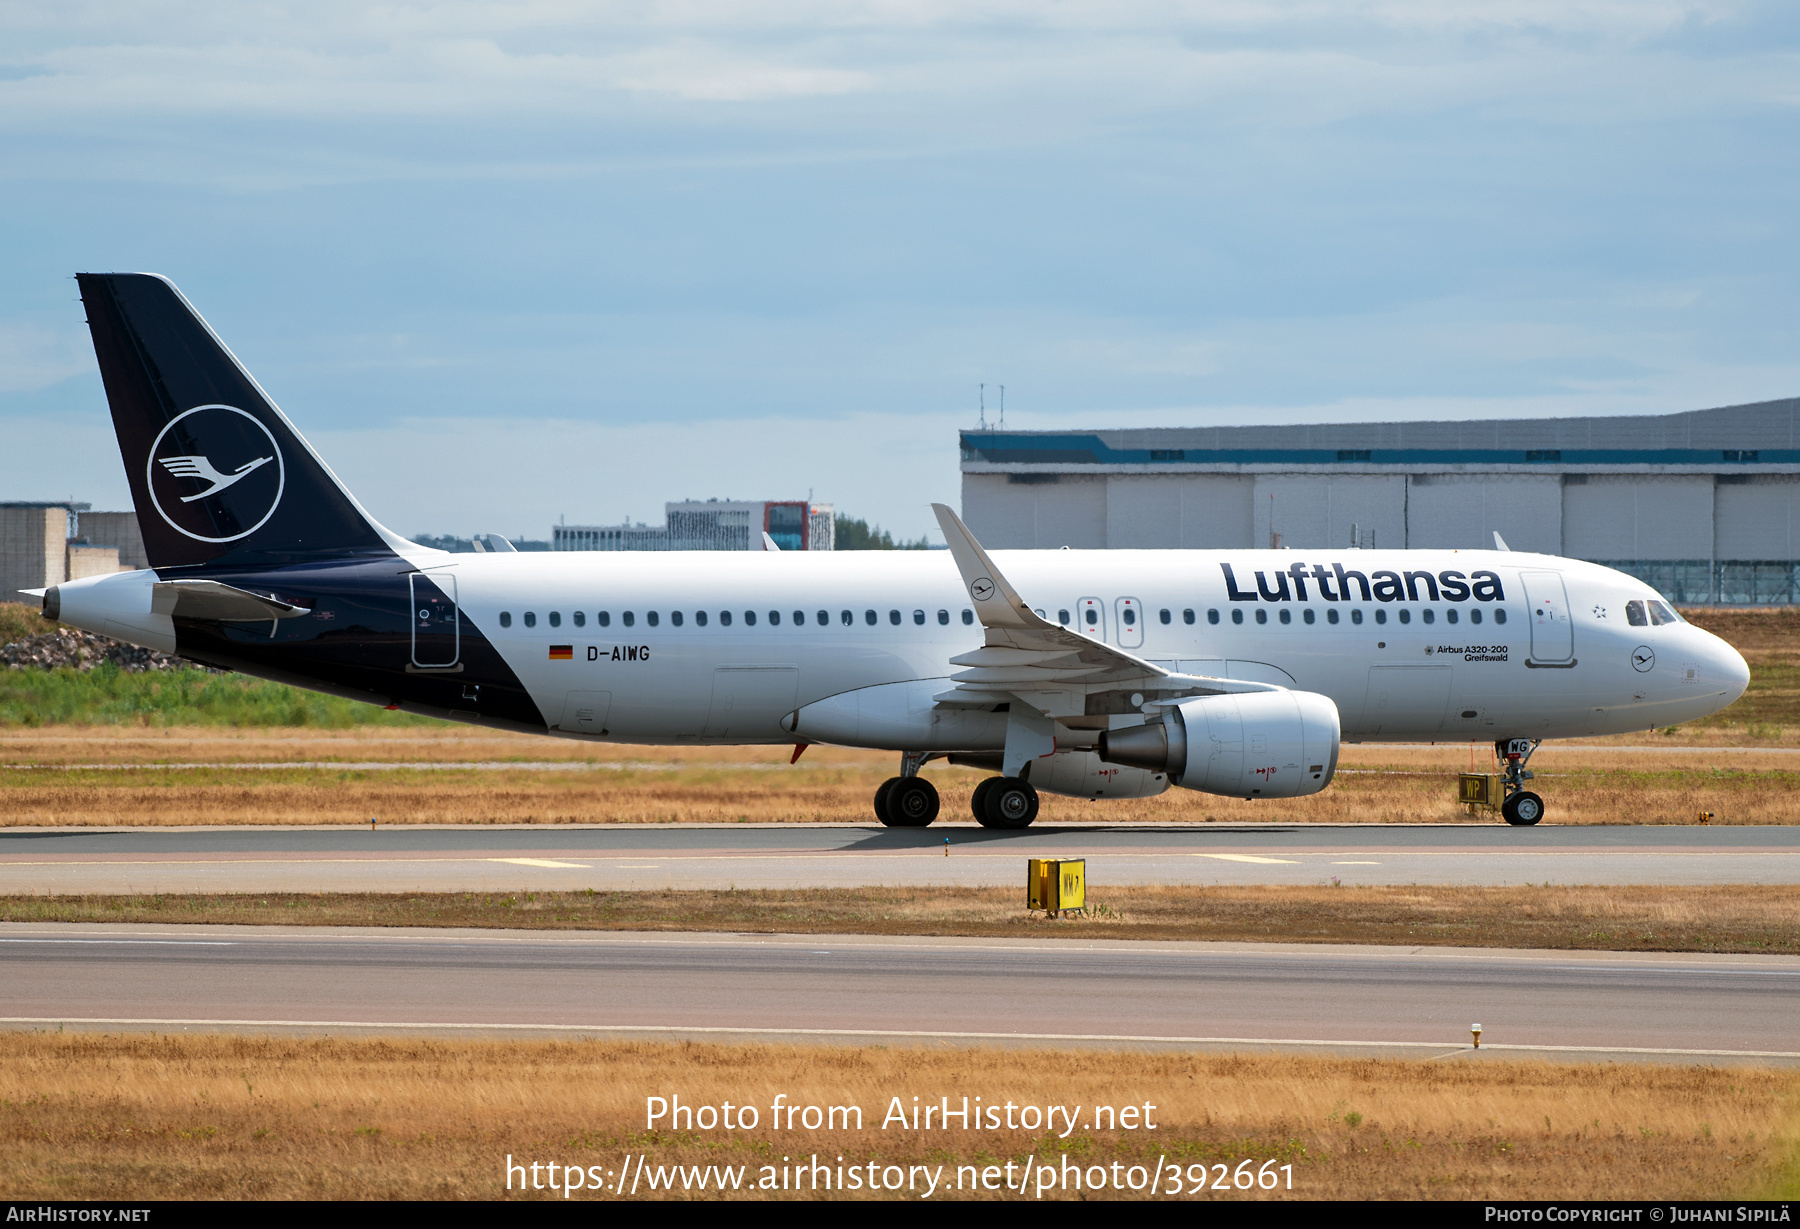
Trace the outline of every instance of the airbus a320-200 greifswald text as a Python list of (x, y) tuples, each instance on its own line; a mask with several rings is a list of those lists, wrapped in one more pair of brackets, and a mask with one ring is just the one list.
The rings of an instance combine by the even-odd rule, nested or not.
[(587, 741), (666, 744), (832, 744), (897, 752), (900, 767), (873, 800), (882, 824), (921, 827), (938, 816), (939, 795), (919, 769), (937, 757), (990, 770), (973, 796), (974, 817), (991, 828), (1024, 828), (1037, 814), (1040, 791), (1090, 798), (1144, 797), (1176, 786), (1247, 799), (1312, 795), (1332, 782), (1341, 741), (1493, 740), (1503, 758), (1507, 821), (1534, 824), (1544, 811), (1525, 766), (1541, 739), (1618, 733), (1691, 721), (1727, 706), (1747, 687), (1747, 665), (1727, 643), (1685, 622), (1644, 582), (1592, 563), (1501, 549), (1374, 551), (987, 551), (949, 507), (933, 505), (948, 552), (518, 553), (496, 535), (478, 553), (450, 554), (405, 540), (369, 515), (169, 280), (149, 274), (82, 274), (80, 288), (151, 567), (82, 579), (34, 592), (51, 619), (222, 668), (450, 720)]

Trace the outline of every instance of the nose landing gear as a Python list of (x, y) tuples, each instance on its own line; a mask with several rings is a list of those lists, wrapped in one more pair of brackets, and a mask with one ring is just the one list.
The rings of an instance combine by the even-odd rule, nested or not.
[(937, 790), (929, 781), (917, 775), (919, 770), (930, 757), (923, 753), (902, 753), (901, 776), (888, 779), (877, 790), (874, 801), (875, 814), (884, 826), (923, 828), (933, 822), (939, 813), (940, 799)]
[(1502, 776), (1505, 795), (1500, 808), (1503, 817), (1510, 826), (1531, 826), (1537, 824), (1544, 814), (1545, 806), (1540, 796), (1524, 788), (1525, 781), (1534, 779), (1534, 774), (1524, 767), (1542, 741), (1537, 739), (1512, 739), (1496, 742), (1496, 750), (1505, 766)]

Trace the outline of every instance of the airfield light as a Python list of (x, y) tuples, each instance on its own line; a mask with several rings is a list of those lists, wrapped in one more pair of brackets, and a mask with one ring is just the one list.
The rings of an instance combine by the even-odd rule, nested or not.
[(1473, 1047), (1477, 1049), (1480, 1047), (1482, 1028), (1481, 1024), (1474, 1022), (1471, 1026), (1471, 1030), (1473, 1042)]

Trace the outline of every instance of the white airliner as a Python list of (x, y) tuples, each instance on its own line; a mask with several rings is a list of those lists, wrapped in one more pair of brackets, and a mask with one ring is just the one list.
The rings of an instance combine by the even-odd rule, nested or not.
[(1644, 582), (1595, 564), (1506, 550), (985, 551), (950, 508), (934, 505), (949, 552), (445, 553), (404, 540), (371, 519), (171, 284), (153, 274), (96, 274), (78, 278), (153, 570), (66, 582), (42, 593), (47, 617), (221, 667), (453, 720), (617, 744), (834, 744), (898, 752), (900, 771), (876, 793), (875, 816), (890, 826), (924, 826), (938, 815), (938, 794), (918, 769), (934, 756), (994, 770), (974, 794), (974, 817), (991, 828), (1028, 826), (1042, 791), (1086, 798), (1144, 797), (1176, 786), (1243, 798), (1303, 797), (1330, 785), (1341, 741), (1494, 741), (1505, 762), (1506, 820), (1528, 826), (1544, 813), (1525, 764), (1541, 739), (1623, 733), (1695, 720), (1733, 703), (1748, 685), (1747, 664), (1727, 643), (1683, 620)]

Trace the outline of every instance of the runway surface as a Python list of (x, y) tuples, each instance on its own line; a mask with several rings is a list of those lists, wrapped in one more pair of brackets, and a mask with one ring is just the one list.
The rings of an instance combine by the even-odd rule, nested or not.
[(944, 822), (919, 831), (845, 825), (612, 825), (272, 828), (0, 829), (0, 893), (95, 893), (317, 891), (484, 891), (666, 888), (913, 886), (1018, 886), (1028, 857), (1086, 857), (1090, 884), (1314, 884), (1332, 881), (1374, 884), (1711, 884), (1800, 882), (1800, 827), (1551, 826), (1523, 829), (1475, 821), (1466, 825), (1041, 825), (1015, 834)]
[(1195, 1049), (1269, 1048), (1432, 1057), (1467, 1056), (1470, 1023), (1484, 1026), (1482, 1055), (1800, 1063), (1793, 1012), (1800, 999), (1800, 959), (1356, 947), (713, 935), (553, 935), (513, 932), (12, 924), (0, 927), (0, 1013), (6, 1026), (214, 1031), (681, 1037), (865, 1043), (876, 1040), (1121, 1045)]

